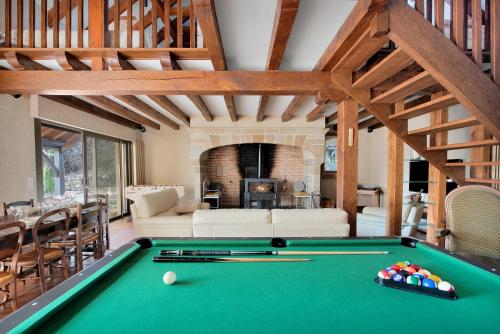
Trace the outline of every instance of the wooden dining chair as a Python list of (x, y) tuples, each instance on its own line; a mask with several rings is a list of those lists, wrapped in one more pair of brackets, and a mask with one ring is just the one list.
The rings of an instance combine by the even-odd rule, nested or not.
[(0, 260), (9, 263), (8, 267), (3, 267), (0, 273), (0, 291), (5, 294), (4, 300), (0, 302), (0, 305), (6, 305), (10, 300), (13, 311), (17, 309), (17, 288), (16, 284), (17, 276), (17, 271), (16, 271), (19, 255), (21, 251), (24, 239), (24, 235), (26, 228), (24, 222), (10, 222), (12, 223), (0, 224), (0, 231), (10, 229), (19, 228), (17, 242), (15, 248), (12, 253), (10, 252), (4, 252), (0, 253)]
[(7, 210), (12, 207), (21, 206), (29, 206), (34, 207), (34, 200), (32, 199), (25, 201), (17, 201), (9, 203), (5, 203), (5, 202), (2, 203), (2, 207), (3, 215), (6, 216), (7, 216)]
[[(24, 281), (27, 280), (39, 280), (42, 294), (47, 291), (47, 287), (46, 276), (53, 276), (53, 268), (58, 268), (62, 270), (64, 279), (68, 279), (68, 268), (67, 259), (65, 255), (65, 249), (53, 247), (49, 245), (56, 241), (65, 243), (69, 232), (70, 214), (70, 210), (65, 208), (50, 211), (41, 216), (32, 227), (32, 234), (34, 249), (25, 253), (21, 253), (18, 258), (16, 271), (19, 272), (19, 268), (30, 268), (34, 270), (34, 275), (23, 275), (19, 278)], [(46, 274), (45, 270), (46, 266), (48, 270)], [(31, 271), (27, 270), (25, 272), (29, 273)]]
[(110, 249), (110, 242), (109, 221), (109, 198), (107, 194), (97, 194), (96, 196), (97, 202), (104, 205), (103, 229), (103, 234), (102, 238), (105, 243), (105, 249), (108, 250)]
[(102, 236), (104, 208), (104, 205), (97, 202), (92, 202), (85, 204), (79, 204), (77, 208), (77, 228), (70, 230), (68, 237), (64, 240), (54, 240), (49, 243), (49, 246), (65, 250), (67, 256), (75, 256), (77, 271), (81, 271), (83, 268), (83, 262), (87, 257), (83, 256), (89, 246), (92, 250), (92, 256), (96, 259), (102, 258), (104, 251)]

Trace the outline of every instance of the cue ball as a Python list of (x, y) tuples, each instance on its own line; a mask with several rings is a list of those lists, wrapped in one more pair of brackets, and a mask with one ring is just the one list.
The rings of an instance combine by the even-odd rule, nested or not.
[(175, 283), (176, 279), (176, 273), (172, 271), (169, 271), (165, 273), (163, 277), (163, 282), (168, 285), (171, 285)]

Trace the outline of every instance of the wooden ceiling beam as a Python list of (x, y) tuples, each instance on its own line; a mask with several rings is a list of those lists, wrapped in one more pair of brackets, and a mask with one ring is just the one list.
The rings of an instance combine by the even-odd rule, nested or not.
[[(197, 95), (187, 95), (188, 99), (196, 106), (206, 121), (211, 122), (213, 121), (213, 117), (205, 103), (201, 97)], [(174, 70), (182, 70), (175, 58), (171, 53), (167, 52), (160, 55), (160, 61), (163, 71)]]
[[(215, 9), (214, 0), (192, 0), (192, 1), (197, 19), (203, 33), (204, 42), (207, 47), (209, 55), (212, 61), (213, 66), (216, 71), (227, 71), (227, 66), (222, 41), (220, 33)], [(228, 111), (230, 117), (233, 122), (237, 122), (237, 114), (235, 108), (233, 96), (224, 95), (224, 98)]]
[(207, 48), (0, 48), (0, 59), (6, 59), (6, 54), (14, 52), (25, 56), (32, 60), (53, 60), (58, 52), (68, 52), (81, 60), (90, 60), (96, 57), (106, 58), (114, 53), (118, 52), (130, 60), (157, 60), (161, 53), (169, 52), (176, 57), (177, 60), (210, 60)]
[(10, 94), (14, 93), (29, 94), (64, 95), (313, 95), (322, 90), (337, 90), (338, 86), (333, 82), (331, 72), (305, 72), (269, 71), (265, 72), (231, 71), (182, 71), (15, 71), (4, 71), (0, 77), (0, 94)]
[(339, 103), (340, 102), (347, 98), (347, 95), (343, 92), (339, 90), (335, 91), (322, 91), (318, 92), (315, 96), (315, 100), (316, 104), (320, 104), (325, 103), (331, 101)]
[[(268, 53), (268, 57), (266, 66), (266, 70), (278, 70), (280, 66), (286, 47), (298, 11), (300, 0), (278, 0), (276, 8), (272, 34)], [(263, 121), (266, 108), (269, 100), (269, 96), (260, 96), (259, 105), (256, 118), (258, 122)]]
[(123, 117), (117, 115), (87, 102), (72, 96), (49, 96), (43, 95), (43, 97), (53, 101), (67, 106), (90, 114), (101, 118), (121, 125), (127, 127), (144, 131), (144, 127), (140, 124)]
[(381, 123), (377, 118), (373, 117), (370, 118), (359, 123), (358, 128), (360, 130), (362, 129), (371, 127), (376, 125), (380, 123)]
[(316, 105), (317, 106), (313, 108), (313, 110), (309, 112), (306, 116), (306, 120), (307, 122), (311, 122), (320, 118), (327, 109), (328, 107), (328, 102), (327, 102)]
[[(337, 66), (344, 56), (352, 47), (370, 28), (373, 17), (378, 13), (382, 13), (386, 10), (387, 0), (362, 0), (357, 2), (355, 6), (326, 49), (314, 67), (312, 71), (330, 71)], [(299, 96), (295, 96), (284, 111), (281, 117), (283, 122), (289, 121), (307, 99)]]
[[(178, 124), (174, 122), (141, 100), (134, 96), (117, 96), (117, 98), (126, 103), (131, 102), (134, 107), (140, 111), (170, 127), (175, 130), (179, 129)], [(155, 103), (188, 126), (190, 125), (190, 118), (172, 102), (164, 96), (158, 95), (159, 96), (150, 95), (146, 96), (155, 102)], [(115, 71), (136, 71), (135, 67), (127, 61), (127, 59), (117, 52), (113, 56), (106, 58), (106, 62), (110, 65), (111, 69)]]
[(146, 103), (141, 100), (137, 97), (132, 95), (119, 95), (121, 96), (114, 96), (121, 101), (131, 106), (152, 118), (158, 121), (174, 130), (179, 130), (179, 125)]
[[(123, 117), (153, 128), (159, 130), (160, 128), (159, 124), (147, 118), (142, 116), (112, 100), (104, 96), (87, 96), (86, 99), (98, 105), (96, 106), (109, 110), (114, 113)], [(60, 51), (56, 53), (56, 60), (61, 67), (66, 71), (90, 71), (91, 67), (87, 65), (70, 53), (66, 51)]]

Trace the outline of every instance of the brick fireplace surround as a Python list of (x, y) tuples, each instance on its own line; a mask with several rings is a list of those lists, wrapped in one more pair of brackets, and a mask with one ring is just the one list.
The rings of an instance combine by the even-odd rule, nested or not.
[[(315, 192), (320, 192), (320, 182), (321, 166), (324, 162), (325, 128), (304, 128), (296, 127), (292, 128), (264, 127), (260, 128), (230, 127), (213, 127), (209, 128), (201, 127), (193, 127), (191, 130), (191, 157), (194, 170), (194, 186), (195, 198), (201, 199), (202, 193), (202, 182), (204, 177), (208, 175), (208, 151), (214, 148), (230, 145), (252, 143), (264, 143), (293, 146), (299, 148), (302, 153), (303, 161), (303, 173), (310, 181), (310, 187)], [(235, 180), (235, 183), (239, 184), (239, 180)]]

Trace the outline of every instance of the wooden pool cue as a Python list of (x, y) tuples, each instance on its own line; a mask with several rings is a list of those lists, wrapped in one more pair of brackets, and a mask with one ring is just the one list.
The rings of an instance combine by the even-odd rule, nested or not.
[(182, 256), (223, 256), (246, 255), (363, 255), (386, 254), (390, 253), (387, 251), (258, 251), (222, 250), (161, 250), (159, 255)]
[(238, 258), (234, 257), (226, 258), (204, 257), (189, 257), (167, 256), (158, 256), (153, 258), (153, 262), (310, 262), (312, 259), (300, 258)]

